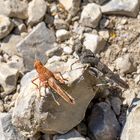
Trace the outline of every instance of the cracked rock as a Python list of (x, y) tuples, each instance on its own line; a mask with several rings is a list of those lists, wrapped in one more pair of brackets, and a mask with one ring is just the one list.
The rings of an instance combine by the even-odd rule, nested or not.
[(88, 4), (84, 7), (84, 8), (81, 14), (81, 16), (80, 21), (81, 25), (89, 27), (96, 28), (98, 25), (100, 18), (101, 20), (102, 15), (99, 5), (92, 3)]
[(6, 36), (10, 33), (14, 26), (10, 19), (7, 17), (3, 15), (0, 15), (0, 39), (4, 38)]
[[(72, 69), (71, 71), (70, 69), (70, 65), (76, 61), (78, 60), (76, 59), (70, 59), (66, 62), (58, 61), (53, 62), (55, 63), (48, 64), (45, 66), (52, 71), (59, 72), (61, 72), (64, 78), (68, 80), (67, 84), (61, 85), (60, 85), (63, 90), (65, 89), (67, 92), (69, 94), (74, 98), (76, 103), (72, 105), (68, 103), (62, 98), (52, 90), (46, 90), (47, 94), (45, 94), (43, 86), (41, 90), (41, 95), (45, 96), (44, 97), (40, 97), (40, 96), (37, 89), (36, 90), (36, 86), (31, 83), (31, 80), (35, 78), (37, 74), (34, 70), (26, 74), (21, 81), (21, 88), (20, 93), (16, 101), (16, 104), (14, 109), (13, 110), (13, 114), (12, 121), (14, 125), (18, 128), (21, 133), (22, 134), (28, 137), (30, 137), (34, 135), (39, 131), (43, 132), (44, 133), (49, 133), (54, 134), (59, 133), (63, 134), (69, 131), (83, 120), (87, 107), (90, 102), (95, 95), (98, 88), (99, 87), (95, 86), (97, 82), (95, 77), (91, 75), (88, 71), (89, 70), (84, 70), (83, 65), (84, 64), (78, 63), (73, 64)], [(60, 104), (60, 106), (58, 106), (52, 97), (53, 96), (52, 95), (48, 93), (54, 93), (54, 95), (56, 99)]]
[(24, 62), (24, 63), (26, 70), (31, 70), (33, 69), (33, 65), (35, 58), (35, 56), (39, 59), (44, 63), (46, 62), (46, 57), (45, 52), (54, 47), (53, 45), (55, 41), (55, 36), (53, 31), (47, 28), (44, 22), (42, 22), (38, 24), (22, 41), (18, 43), (16, 47), (17, 47), (19, 54), (20, 52), (23, 58)]

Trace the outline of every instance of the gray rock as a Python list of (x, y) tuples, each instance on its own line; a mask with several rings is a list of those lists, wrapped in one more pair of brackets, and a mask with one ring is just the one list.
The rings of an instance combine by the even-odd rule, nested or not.
[(30, 2), (28, 8), (28, 14), (29, 18), (28, 19), (28, 23), (29, 25), (33, 25), (39, 23), (43, 18), (45, 14), (47, 9), (47, 5), (45, 1), (43, 0), (34, 0)]
[(122, 102), (120, 99), (121, 98), (116, 97), (112, 97), (110, 101), (111, 103), (111, 107), (112, 105), (113, 110), (117, 116), (118, 115), (120, 114), (120, 113)]
[(2, 86), (4, 90), (4, 91), (5, 92), (0, 94), (4, 94), (6, 95), (10, 93), (14, 90), (16, 89), (16, 85), (19, 74), (17, 69), (11, 68), (8, 64), (4, 63), (1, 63), (0, 66), (1, 64), (0, 71), (0, 83)]
[(67, 22), (62, 19), (55, 18), (54, 21), (54, 25), (57, 30), (62, 29), (66, 29), (67, 30), (68, 29), (68, 25)]
[(11, 56), (14, 55), (19, 55), (19, 54), (17, 50), (16, 46), (23, 38), (24, 37), (17, 35), (11, 34), (5, 38), (1, 44), (1, 49), (5, 52)]
[(26, 140), (28, 139), (18, 133), (15, 127), (12, 125), (11, 120), (11, 114), (5, 113), (0, 113), (0, 136), (1, 140), (20, 140), (18, 139), (22, 140)]
[[(73, 64), (72, 69), (73, 70), (69, 72), (71, 64), (78, 60), (76, 59), (69, 59), (68, 62), (57, 61), (53, 62), (55, 63), (47, 64), (47, 68), (54, 72), (60, 72), (62, 73), (64, 78), (68, 80), (67, 85), (63, 85), (63, 89), (64, 89), (74, 98), (76, 103), (73, 105), (71, 105), (63, 100), (61, 97), (54, 93), (54, 95), (56, 99), (60, 104), (60, 106), (58, 106), (50, 94), (45, 95), (45, 97), (40, 97), (40, 95), (36, 89), (36, 86), (31, 83), (31, 80), (35, 78), (36, 72), (34, 71), (31, 72), (26, 74), (21, 81), (21, 86), (20, 93), (16, 101), (15, 107), (13, 110), (13, 114), (12, 121), (15, 126), (19, 129), (22, 134), (29, 137), (29, 136), (33, 136), (36, 132), (40, 131), (46, 133), (61, 133), (61, 134), (65, 133), (70, 130), (78, 124), (83, 119), (88, 105), (92, 99), (95, 95), (98, 87), (95, 86), (97, 82), (95, 77), (89, 74), (88, 70), (84, 70), (83, 66), (81, 63), (77, 63)], [(42, 87), (41, 91), (41, 95), (44, 96), (44, 88)], [(49, 92), (47, 93), (50, 93), (50, 89)], [(38, 83), (38, 81), (35, 82)]]
[(14, 26), (13, 25), (13, 24), (9, 18), (3, 15), (0, 15), (0, 39), (4, 38), (6, 36), (10, 33)]
[(102, 14), (100, 8), (97, 4), (91, 3), (92, 4), (87, 4), (84, 8), (81, 14), (81, 16), (80, 21), (81, 25), (89, 27), (96, 28), (98, 25), (100, 18), (101, 20)]
[(90, 2), (95, 3), (101, 5), (102, 5), (107, 2), (111, 0), (87, 0)]
[(127, 54), (121, 57), (117, 58), (115, 62), (116, 62), (116, 67), (119, 71), (120, 70), (121, 73), (130, 73), (134, 71), (135, 69), (134, 64), (133, 66), (133, 61), (129, 54)]
[(120, 133), (120, 126), (115, 115), (108, 104), (103, 102), (102, 102), (100, 103), (99, 103), (94, 106), (90, 117), (89, 120), (88, 124), (89, 132), (91, 139), (100, 140), (116, 140)]
[(4, 104), (2, 100), (0, 100), (0, 112), (3, 112), (4, 110), (4, 105), (2, 104)]
[(27, 14), (28, 1), (26, 0), (8, 0), (4, 1), (6, 0), (1, 0), (0, 3), (0, 13), (7, 16), (11, 17), (15, 17), (23, 19), (26, 19), (28, 17)]
[(86, 140), (86, 138), (82, 137), (80, 133), (77, 131), (73, 129), (74, 130), (72, 130), (65, 134), (61, 135), (55, 135), (53, 138), (53, 140), (63, 140), (61, 139), (66, 140)]
[(18, 43), (16, 47), (21, 54), (24, 60), (24, 65), (27, 71), (33, 69), (33, 65), (35, 58), (35, 56), (43, 62), (43, 63), (46, 62), (46, 57), (45, 52), (50, 49), (53, 48), (53, 44), (55, 40), (55, 36), (53, 31), (48, 29), (45, 24), (46, 23), (42, 22), (38, 24), (22, 41)]
[(66, 40), (70, 38), (70, 32), (64, 29), (59, 29), (61, 30), (57, 30), (56, 33), (57, 40), (61, 42)]
[(102, 13), (107, 14), (113, 14), (124, 15), (134, 17), (136, 17), (139, 11), (139, 0), (132, 0), (134, 1), (130, 0), (112, 0), (110, 1), (101, 7), (101, 9)]
[(137, 124), (140, 124), (140, 118), (139, 120), (140, 116), (140, 102), (138, 98), (138, 101), (134, 102), (131, 106), (129, 110), (130, 112), (127, 116), (126, 122), (122, 131), (121, 138), (121, 140), (133, 140), (131, 139), (136, 140), (138, 140), (140, 136), (140, 133), (138, 132), (140, 129), (140, 125)]
[(91, 50), (93, 53), (100, 53), (104, 48), (106, 42), (103, 38), (98, 35), (89, 33), (85, 33), (84, 36), (85, 34), (85, 39), (83, 43), (83, 44), (86, 48), (87, 49)]

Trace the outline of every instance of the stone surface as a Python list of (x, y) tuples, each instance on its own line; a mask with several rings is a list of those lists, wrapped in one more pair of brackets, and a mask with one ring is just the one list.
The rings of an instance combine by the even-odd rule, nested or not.
[[(14, 109), (13, 110), (13, 114), (12, 121), (15, 126), (19, 129), (22, 134), (28, 136), (28, 137), (33, 135), (38, 131), (40, 131), (46, 133), (65, 133), (70, 130), (78, 124), (79, 124), (82, 119), (83, 119), (88, 105), (92, 99), (94, 97), (98, 87), (95, 86), (97, 82), (95, 77), (89, 74), (88, 70), (84, 70), (82, 67), (84, 66), (80, 63), (78, 63), (73, 64), (76, 60), (78, 59), (69, 59), (68, 62), (57, 61), (53, 62), (55, 63), (47, 64), (47, 68), (51, 70), (52, 71), (61, 72), (64, 78), (66, 78), (68, 81), (66, 85), (63, 85), (63, 89), (64, 89), (74, 98), (76, 103), (73, 105), (71, 105), (63, 100), (61, 97), (56, 94), (53, 95), (57, 98), (56, 99), (60, 104), (60, 106), (57, 105), (50, 94), (47, 94), (46, 96), (41, 98), (35, 86), (31, 82), (31, 80), (35, 78), (36, 72), (34, 71), (31, 72), (26, 74), (21, 81), (21, 88), (20, 93), (16, 101), (16, 104)], [(44, 88), (42, 88), (41, 91), (41, 95), (44, 95)], [(71, 71), (69, 71), (72, 63), (73, 65)], [(50, 89), (49, 92), (50, 93)]]
[(57, 40), (61, 42), (66, 40), (70, 38), (70, 32), (64, 29), (59, 29), (61, 30), (57, 30), (56, 33)]
[(68, 1), (64, 0), (59, 0), (59, 1), (72, 16), (73, 16), (78, 12), (80, 8), (81, 0), (66, 0)]
[(6, 95), (10, 93), (14, 90), (16, 89), (16, 85), (19, 74), (17, 69), (11, 68), (8, 64), (4, 63), (1, 63), (0, 66), (1, 64), (0, 71), (0, 80), (1, 78), (0, 83), (1, 84), (4, 90), (4, 93), (0, 93), (2, 94), (6, 94)]
[(79, 132), (75, 130), (72, 130), (67, 133), (62, 135), (55, 135), (53, 138), (53, 140), (63, 140), (61, 139), (66, 140), (86, 140), (86, 138), (82, 137), (80, 133)]
[(0, 3), (0, 13), (7, 16), (11, 17), (15, 17), (23, 19), (26, 19), (28, 17), (27, 14), (28, 1), (26, 0), (1, 0)]
[(96, 28), (98, 26), (99, 20), (100, 20), (102, 16), (100, 8), (97, 4), (91, 3), (92, 4), (87, 4), (84, 8), (81, 14), (81, 16), (80, 21), (81, 25), (89, 27)]
[(71, 47), (67, 47), (67, 46), (63, 48), (64, 55), (65, 54), (72, 54), (73, 51)]
[(46, 12), (47, 6), (46, 2), (43, 0), (34, 0), (29, 3), (28, 12), (28, 17), (29, 15), (28, 21), (29, 25), (33, 25), (39, 23), (43, 18)]
[(99, 102), (101, 103), (96, 104), (93, 108), (91, 115), (89, 119), (88, 126), (89, 130), (89, 134), (91, 138), (91, 139), (100, 140), (116, 140), (120, 133), (120, 126), (115, 115), (111, 109), (111, 108), (108, 104), (104, 102)]
[(97, 4), (102, 5), (108, 2), (110, 0), (88, 0), (89, 2), (93, 3), (93, 2)]
[(1, 49), (8, 54), (12, 56), (13, 55), (19, 55), (17, 50), (16, 46), (23, 38), (24, 37), (17, 35), (11, 34), (5, 38), (1, 44)]
[(120, 98), (116, 97), (112, 97), (110, 101), (111, 103), (112, 108), (116, 115), (119, 115), (121, 110), (122, 100), (121, 102)]
[(85, 37), (85, 41), (84, 39), (83, 45), (87, 48), (85, 49), (89, 49), (94, 53), (99, 53), (104, 49), (106, 41), (101, 37), (98, 35), (89, 33), (85, 33), (84, 35)]
[(139, 101), (133, 102), (133, 103), (130, 107), (129, 111), (130, 111), (127, 117), (126, 122), (122, 131), (121, 138), (121, 140), (133, 140), (131, 139), (135, 140), (138, 140), (140, 136), (140, 133), (138, 132), (140, 129), (140, 125), (137, 124), (140, 124), (140, 118), (139, 120), (140, 116), (140, 102), (138, 98), (137, 100)]
[(62, 19), (56, 18), (54, 20), (54, 25), (57, 30), (62, 29), (66, 29), (67, 30), (68, 29), (68, 25), (66, 21)]
[(53, 44), (55, 40), (55, 36), (53, 31), (47, 28), (44, 22), (42, 22), (38, 24), (22, 41), (17, 44), (17, 46), (16, 46), (19, 52), (23, 56), (25, 68), (28, 70), (29, 70), (33, 69), (33, 65), (36, 55), (36, 58), (40, 59), (43, 63), (46, 62), (46, 57), (45, 52), (50, 49), (53, 48)]
[(12, 125), (11, 120), (11, 114), (5, 113), (0, 113), (0, 139), (3, 140), (26, 140), (28, 139), (24, 137), (19, 134), (14, 126)]
[(129, 16), (134, 17), (136, 17), (138, 13), (139, 9), (139, 0), (132, 0), (134, 1), (130, 0), (112, 0), (110, 1), (101, 7), (101, 9), (102, 13), (107, 14), (116, 14)]
[(11, 21), (7, 16), (1, 15), (0, 16), (0, 39), (4, 38), (6, 36), (10, 33), (13, 28), (14, 27), (12, 22)]
[(116, 59), (116, 67), (119, 71), (120, 70), (121, 73), (130, 73), (134, 71), (135, 69), (133, 63), (133, 61), (129, 54), (127, 54), (123, 56)]

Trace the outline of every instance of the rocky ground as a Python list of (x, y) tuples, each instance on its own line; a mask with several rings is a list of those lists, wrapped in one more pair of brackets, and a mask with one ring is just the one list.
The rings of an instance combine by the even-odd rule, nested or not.
[[(140, 119), (139, 121), (140, 113), (140, 59), (140, 23), (139, 0), (67, 0), (1, 0), (0, 3), (0, 113), (0, 140), (50, 140), (70, 139), (97, 140), (138, 140), (140, 135)], [(61, 88), (66, 90), (75, 100), (75, 104), (71, 105), (65, 101), (51, 89), (41, 88), (41, 96), (31, 81), (38, 75), (34, 68), (34, 61), (38, 59), (49, 69), (53, 72), (60, 72), (67, 80), (65, 84), (58, 83)], [(116, 74), (118, 74), (129, 86), (129, 88), (124, 88), (115, 83), (112, 79), (107, 78), (102, 72), (94, 68), (94, 72), (89, 69), (86, 65), (81, 63), (76, 52), (77, 48), (82, 46), (87, 49), (91, 50), (98, 58)], [(52, 95), (54, 95), (60, 106), (57, 105)]]

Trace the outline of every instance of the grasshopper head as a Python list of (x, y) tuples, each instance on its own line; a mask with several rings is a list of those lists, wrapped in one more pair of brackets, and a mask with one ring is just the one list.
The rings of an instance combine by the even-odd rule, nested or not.
[(44, 65), (42, 63), (40, 60), (35, 60), (34, 65), (34, 67), (36, 70)]

